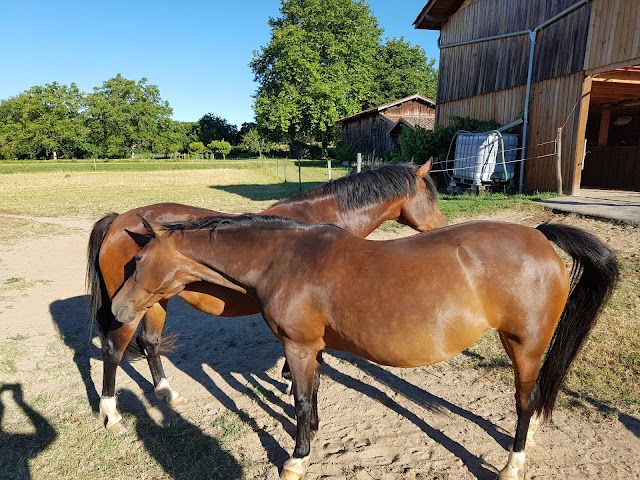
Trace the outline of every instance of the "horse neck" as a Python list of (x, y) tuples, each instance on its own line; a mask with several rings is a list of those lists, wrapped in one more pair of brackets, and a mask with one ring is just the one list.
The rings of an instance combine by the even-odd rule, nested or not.
[(214, 232), (210, 235), (208, 231), (202, 231), (186, 232), (179, 248), (183, 254), (199, 263), (216, 270), (249, 287), (255, 287), (255, 283), (264, 273), (276, 256), (278, 241), (286, 241), (289, 232), (277, 230), (243, 229), (239, 233), (238, 229), (226, 228)]
[(325, 222), (335, 224), (356, 236), (364, 238), (387, 220), (397, 219), (400, 214), (400, 200), (396, 199), (381, 203), (368, 204), (352, 210), (346, 210), (340, 207), (339, 202), (333, 197), (316, 198), (310, 197), (281, 202), (260, 213), (264, 215), (276, 215), (314, 223)]

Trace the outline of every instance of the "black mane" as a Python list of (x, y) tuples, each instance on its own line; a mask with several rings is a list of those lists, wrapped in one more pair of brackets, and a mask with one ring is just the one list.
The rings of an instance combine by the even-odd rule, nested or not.
[[(364, 206), (406, 196), (416, 195), (415, 172), (417, 167), (406, 165), (385, 165), (378, 168), (346, 176), (329, 182), (312, 190), (287, 198), (275, 204), (287, 203), (316, 196), (323, 196), (336, 198), (341, 209), (345, 211), (355, 210)], [(424, 180), (431, 198), (435, 200), (437, 196), (437, 191), (434, 183), (428, 175)]]
[(160, 223), (161, 227), (171, 233), (178, 232), (204, 230), (208, 231), (212, 234), (217, 230), (221, 228), (233, 227), (248, 228), (256, 227), (264, 229), (275, 229), (306, 230), (323, 226), (339, 227), (329, 223), (307, 223), (295, 219), (276, 216), (249, 214), (244, 214), (236, 216), (214, 216), (198, 218), (182, 222)]

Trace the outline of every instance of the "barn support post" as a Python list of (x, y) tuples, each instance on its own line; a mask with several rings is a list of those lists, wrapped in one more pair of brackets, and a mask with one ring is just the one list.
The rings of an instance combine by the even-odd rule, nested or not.
[(562, 127), (557, 128), (556, 146), (556, 175), (557, 193), (561, 195), (563, 193), (562, 182), (562, 169), (561, 165), (562, 149)]
[(362, 169), (362, 153), (358, 152), (357, 154), (356, 161), (356, 173), (360, 173)]

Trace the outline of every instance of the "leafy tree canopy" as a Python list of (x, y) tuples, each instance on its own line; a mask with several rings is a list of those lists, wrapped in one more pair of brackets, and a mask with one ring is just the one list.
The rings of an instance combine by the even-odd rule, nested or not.
[(206, 146), (215, 154), (219, 154), (223, 155), (223, 158), (226, 159), (226, 155), (230, 153), (232, 147), (230, 143), (224, 140), (214, 140)]
[(372, 93), (375, 86), (375, 59), (382, 30), (365, 2), (350, 0), (281, 0), (280, 17), (268, 19), (272, 30), (271, 38), (267, 46), (256, 52), (250, 65), (259, 85), (255, 98), (255, 110), (258, 124), (278, 133), (289, 140), (312, 137), (325, 143), (336, 134), (336, 119), (356, 112), (364, 105), (370, 104), (373, 99)]
[(272, 150), (273, 144), (271, 143), (259, 133), (257, 129), (251, 128), (245, 133), (239, 146), (243, 149), (248, 151), (252, 153), (256, 153), (261, 158), (264, 153), (267, 153)]
[(414, 46), (408, 43), (401, 37), (388, 39), (385, 44), (380, 46), (377, 58), (377, 76), (375, 105), (378, 105), (409, 96), (418, 93), (435, 101), (437, 88), (437, 70), (434, 66), (436, 60), (427, 58), (424, 49), (418, 45)]
[(325, 144), (338, 136), (337, 120), (380, 103), (418, 93), (433, 97), (435, 93), (435, 71), (432, 60), (428, 61), (421, 47), (413, 47), (402, 39), (390, 39), (383, 45), (381, 41), (382, 30), (366, 2), (351, 0), (281, 0), (280, 17), (268, 19), (272, 31), (269, 43), (254, 54), (250, 64), (258, 84), (254, 107), (259, 128), (278, 133), (277, 138), (282, 140), (307, 139), (312, 138)]
[(84, 106), (83, 97), (75, 84), (66, 87), (55, 82), (44, 86), (36, 86), (14, 97), (0, 103), (0, 155), (7, 157), (30, 158), (60, 156), (70, 157), (83, 150), (86, 143), (87, 132), (81, 112)]
[(146, 78), (136, 81), (126, 79), (119, 74), (117, 76), (104, 82), (101, 87), (94, 87), (94, 92), (87, 97), (87, 110), (88, 124), (91, 130), (92, 143), (96, 145), (102, 145), (105, 151), (95, 153), (110, 157), (123, 156), (129, 154), (133, 158), (137, 146), (154, 150), (154, 141), (163, 133), (169, 131), (169, 123), (172, 110), (167, 102), (161, 99), (158, 87), (148, 83)]
[(236, 126), (229, 123), (224, 119), (212, 113), (209, 113), (202, 116), (198, 122), (200, 127), (199, 138), (206, 146), (213, 140), (227, 140), (232, 142), (236, 142), (238, 135), (238, 130)]

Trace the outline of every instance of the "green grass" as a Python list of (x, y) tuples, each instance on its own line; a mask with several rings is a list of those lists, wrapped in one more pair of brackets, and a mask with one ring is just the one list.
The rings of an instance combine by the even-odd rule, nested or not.
[(554, 193), (547, 193), (531, 195), (509, 195), (497, 193), (487, 193), (483, 195), (473, 195), (469, 194), (455, 195), (441, 193), (439, 196), (439, 207), (447, 219), (450, 220), (461, 217), (471, 217), (477, 215), (490, 213), (510, 209), (542, 209), (533, 203), (535, 201), (558, 196)]

